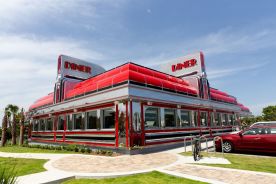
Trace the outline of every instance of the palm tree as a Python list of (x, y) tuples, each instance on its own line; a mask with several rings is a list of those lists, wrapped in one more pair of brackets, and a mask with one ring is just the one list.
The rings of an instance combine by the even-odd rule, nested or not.
[[(12, 145), (15, 145), (16, 143), (16, 124), (17, 118), (19, 107), (15, 105), (9, 104), (5, 109), (6, 112), (8, 112), (8, 114), (12, 115), (9, 117), (9, 124), (11, 128), (12, 140)], [(12, 121), (12, 126), (10, 123)], [(12, 120), (11, 119), (12, 117)]]
[(5, 112), (2, 122), (2, 132), (1, 143), (1, 147), (5, 146), (6, 142), (6, 134), (8, 121), (8, 117), (7, 112)]
[(23, 145), (24, 141), (24, 126), (25, 120), (24, 109), (22, 108), (20, 113), (19, 114), (19, 118), (20, 128), (20, 132), (19, 145)]

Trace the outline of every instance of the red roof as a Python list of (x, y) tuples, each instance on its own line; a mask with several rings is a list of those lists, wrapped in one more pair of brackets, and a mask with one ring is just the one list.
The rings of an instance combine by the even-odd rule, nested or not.
[(188, 81), (163, 73), (144, 67), (132, 63), (128, 63), (113, 69), (101, 74), (79, 83), (73, 89), (66, 93), (65, 99), (72, 98), (82, 94), (89, 93), (93, 91), (97, 91), (105, 88), (115, 86), (122, 83), (129, 81), (145, 85), (145, 86), (163, 89), (187, 94), (188, 95), (198, 96), (198, 90), (195, 88), (189, 85)]
[(216, 89), (212, 88), (210, 88), (210, 96), (212, 100), (220, 101), (230, 103), (237, 104), (237, 102), (236, 98), (233, 97), (226, 93)]
[(41, 98), (35, 101), (35, 103), (30, 106), (29, 109), (29, 110), (44, 106), (53, 104), (54, 97), (54, 93), (52, 93), (48, 94), (48, 95)]

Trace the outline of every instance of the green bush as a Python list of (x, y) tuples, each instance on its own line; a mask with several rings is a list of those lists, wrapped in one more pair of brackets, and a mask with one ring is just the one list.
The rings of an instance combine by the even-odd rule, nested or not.
[(112, 156), (113, 155), (113, 151), (108, 151), (105, 153), (109, 156)]
[(85, 147), (81, 147), (80, 149), (81, 153), (85, 153), (86, 150)]
[(100, 152), (103, 156), (104, 155), (108, 152), (105, 150), (100, 150)]
[(85, 152), (90, 154), (91, 152), (91, 150), (88, 146), (86, 149), (85, 147)]

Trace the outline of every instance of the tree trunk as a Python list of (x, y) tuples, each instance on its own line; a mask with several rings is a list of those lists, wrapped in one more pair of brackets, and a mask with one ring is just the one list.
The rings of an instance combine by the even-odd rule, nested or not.
[(1, 143), (1, 147), (5, 146), (6, 142), (6, 135), (7, 127), (8, 119), (6, 114), (5, 113), (2, 123), (2, 134)]
[(24, 126), (22, 122), (20, 125), (20, 134), (19, 145), (23, 145), (24, 143)]
[(16, 145), (16, 121), (14, 117), (12, 124), (11, 135), (12, 133), (12, 145)]

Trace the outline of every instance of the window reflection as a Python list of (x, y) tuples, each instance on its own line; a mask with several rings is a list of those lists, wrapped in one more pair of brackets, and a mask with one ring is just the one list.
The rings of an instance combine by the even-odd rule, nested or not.
[(181, 127), (191, 127), (192, 126), (191, 123), (191, 113), (190, 115), (191, 112), (190, 111), (182, 110), (181, 111)]
[(200, 126), (203, 127), (207, 126), (208, 120), (207, 122), (208, 118), (207, 120), (208, 116), (207, 112), (200, 112)]
[(136, 132), (141, 131), (141, 108), (140, 103), (134, 102), (132, 102), (132, 126), (134, 131)]
[(114, 109), (110, 108), (108, 109), (104, 109), (103, 112), (103, 127), (104, 129), (108, 129), (115, 128), (115, 113)]
[(159, 108), (153, 107), (146, 107), (145, 112), (145, 128), (155, 128), (159, 127)]
[(77, 113), (79, 114), (74, 114), (73, 117), (73, 126), (74, 124), (73, 129), (79, 130), (80, 129), (84, 129), (84, 122), (83, 118), (82, 113)]
[(91, 111), (86, 113), (87, 121), (87, 129), (97, 129), (97, 128), (99, 129), (100, 127), (97, 127), (97, 119), (98, 121), (97, 115), (97, 111)]
[(40, 119), (39, 122), (39, 130), (41, 131), (45, 131), (45, 120), (44, 119)]
[(66, 118), (67, 126), (67, 130), (72, 130), (73, 128), (72, 115), (67, 115)]
[(64, 125), (65, 121), (64, 116), (60, 116), (59, 115), (58, 120), (57, 130), (64, 130)]

